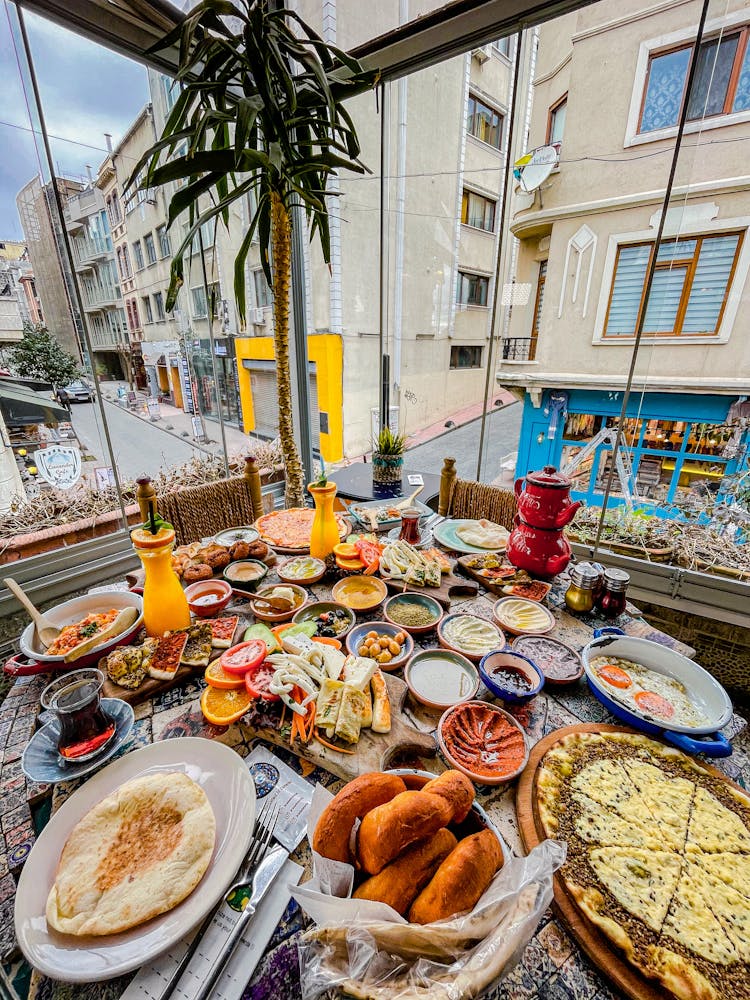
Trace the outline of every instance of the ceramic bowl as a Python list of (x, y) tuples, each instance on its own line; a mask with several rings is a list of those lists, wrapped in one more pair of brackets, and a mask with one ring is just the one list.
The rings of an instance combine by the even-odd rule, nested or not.
[[(578, 652), (572, 647), (558, 639), (548, 636), (517, 636), (513, 643), (513, 649), (530, 658), (544, 673), (546, 686), (555, 687), (560, 687), (572, 684), (579, 680), (584, 671), (582, 658)], [(556, 656), (563, 658), (570, 668), (567, 672), (556, 670), (554, 665)], [(538, 649), (534, 648), (536, 644), (540, 645)]]
[(270, 595), (277, 586), (267, 585), (263, 587), (249, 600), (253, 614), (257, 620), (266, 622), (281, 623), (293, 618), (304, 606), (308, 599), (308, 592), (298, 585), (290, 584), (283, 585), (291, 589), (295, 596), (295, 605), (288, 610), (273, 610), (265, 606), (261, 608), (256, 605), (257, 598)]
[[(497, 601), (493, 608), (493, 615), (496, 622), (502, 629), (516, 635), (545, 635), (555, 628), (555, 619), (550, 610), (543, 605), (526, 599), (511, 597), (504, 597)], [(547, 617), (547, 625), (536, 629), (530, 629), (511, 624), (503, 618), (503, 609), (510, 601), (523, 601), (542, 613)]]
[[(466, 617), (473, 618), (477, 616), (458, 613), (445, 616), (439, 624), (437, 629), (440, 645), (447, 649), (457, 652), (474, 662), (479, 662), (486, 653), (480, 652), (472, 652), (460, 646), (457, 641), (449, 638), (446, 634), (446, 628), (450, 629), (450, 623), (457, 619)], [(492, 651), (505, 649), (506, 639), (503, 632), (495, 622), (484, 621), (498, 632), (497, 642)]]
[[(530, 658), (514, 650), (504, 650), (490, 653), (483, 657), (479, 664), (479, 671), (484, 684), (494, 696), (506, 702), (518, 705), (525, 704), (536, 696), (542, 690), (545, 680), (543, 672)], [(493, 672), (500, 669), (509, 669), (520, 672), (526, 679), (530, 685), (530, 689), (522, 693), (515, 691), (504, 686), (502, 680), (496, 677)]]
[(400, 633), (406, 637), (400, 654), (388, 662), (380, 664), (380, 669), (388, 671), (397, 669), (404, 665), (414, 652), (414, 641), (406, 630), (387, 622), (374, 621), (357, 624), (346, 637), (346, 648), (351, 655), (359, 655), (358, 650), (365, 637), (371, 630), (381, 635), (386, 635), (393, 637)]
[(249, 543), (257, 540), (259, 536), (258, 530), (252, 526), (244, 525), (222, 530), (214, 536), (214, 541), (218, 544), (230, 547), (236, 542), (241, 541)]
[[(435, 648), (420, 651), (412, 656), (404, 670), (404, 678), (413, 697), (421, 704), (431, 709), (442, 711), (457, 704), (475, 698), (479, 685), (479, 676), (475, 665), (461, 654), (441, 648)], [(434, 664), (429, 675), (422, 677), (421, 673), (427, 663)]]
[[(394, 595), (385, 602), (383, 610), (384, 616), (387, 621), (412, 635), (420, 635), (434, 630), (443, 617), (443, 608), (437, 600), (425, 594), (407, 592)], [(425, 608), (433, 615), (433, 619), (429, 624), (416, 626), (412, 625), (405, 625), (392, 617), (393, 610), (404, 604), (418, 604)]]
[(441, 754), (450, 767), (458, 769), (478, 785), (497, 786), (508, 784), (520, 775), (528, 762), (530, 751), (529, 742), (523, 729), (515, 718), (498, 706), (482, 701), (468, 702), (484, 708), (488, 708), (495, 712), (520, 732), (523, 738), (524, 748), (523, 758), (519, 766), (509, 771), (492, 776), (478, 774), (463, 764), (451, 753), (451, 739), (444, 736), (444, 726), (458, 706), (451, 707), (442, 715), (436, 730), (436, 737), (439, 749)]
[[(268, 573), (268, 566), (260, 560), (254, 559), (238, 560), (228, 565), (223, 572), (223, 577), (230, 585), (232, 589), (240, 593), (254, 593), (262, 582)], [(257, 578), (245, 580), (238, 579), (238, 574), (242, 574), (243, 569), (258, 572)]]
[[(326, 565), (322, 560), (309, 556), (302, 555), (287, 560), (278, 567), (276, 571), (279, 578), (282, 582), (308, 586), (317, 582), (325, 575), (326, 569)], [(291, 576), (287, 574), (287, 568), (293, 564), (303, 561), (314, 565), (314, 571), (308, 576), (303, 577)]]
[[(232, 586), (226, 581), (219, 579), (210, 579), (195, 582), (184, 589), (190, 611), (198, 617), (203, 618), (213, 617), (227, 606), (232, 596)], [(216, 598), (206, 603), (212, 596)]]
[(332, 595), (334, 600), (357, 612), (368, 612), (373, 610), (381, 604), (387, 596), (388, 592), (387, 587), (383, 580), (374, 576), (354, 575), (345, 578), (337, 582), (332, 589)]
[[(329, 601), (312, 602), (296, 612), (293, 617), (294, 623), (313, 620), (322, 615), (340, 611), (345, 613), (342, 619), (347, 625), (330, 637), (342, 640), (356, 623), (356, 615), (351, 609), (340, 603)], [(318, 628), (319, 633), (323, 635), (320, 624)]]

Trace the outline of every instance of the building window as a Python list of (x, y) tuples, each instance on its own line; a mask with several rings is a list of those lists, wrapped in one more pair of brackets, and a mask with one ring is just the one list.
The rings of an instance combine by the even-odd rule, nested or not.
[(662, 242), (658, 252), (653, 283), (647, 307), (643, 301), (645, 276), (654, 250), (654, 243), (621, 245), (618, 250), (604, 332), (606, 338), (633, 337), (645, 306), (643, 333), (652, 336), (712, 336), (718, 331), (743, 237), (741, 233), (684, 238)]
[(166, 315), (164, 305), (164, 298), (162, 292), (158, 292), (153, 295), (156, 317), (157, 321), (166, 321)]
[(547, 260), (540, 262), (536, 296), (532, 325), (531, 337), (527, 360), (531, 361), (535, 359), (541, 317), (543, 305), (547, 268)]
[(271, 290), (265, 275), (262, 269), (257, 269), (252, 272), (254, 287), (256, 308), (263, 308), (270, 307), (272, 303), (272, 295)]
[[(750, 110), (750, 47), (747, 43), (750, 28), (745, 27), (738, 31), (703, 41), (698, 51), (695, 79), (687, 111), (687, 119), (691, 121)], [(677, 48), (653, 54), (649, 61), (638, 132), (643, 133), (676, 126), (685, 95), (688, 70), (693, 44), (688, 43)]]
[(474, 95), (470, 94), (468, 102), (467, 127), (468, 132), (473, 136), (497, 149), (501, 147), (503, 127), (503, 116)]
[(148, 325), (149, 324), (153, 323), (153, 313), (151, 304), (150, 300), (148, 296), (143, 296), (142, 299), (144, 311), (145, 321)]
[(136, 299), (131, 299), (126, 302), (127, 317), (131, 330), (135, 331), (141, 328), (141, 324)]
[(494, 232), (496, 201), (472, 191), (464, 189), (462, 197), (462, 211), (461, 220), (463, 224), (489, 232)]
[(483, 348), (479, 346), (452, 346), (450, 353), (450, 369), (457, 369), (482, 368), (482, 360)]
[(136, 240), (132, 244), (137, 271), (143, 269), (145, 265), (142, 247), (140, 240)]
[(144, 241), (147, 259), (149, 265), (154, 264), (157, 259), (155, 243), (152, 233), (149, 233), (144, 236)]
[(157, 233), (161, 257), (165, 258), (171, 255), (171, 248), (169, 236), (165, 225), (162, 225), (157, 228)]
[(505, 36), (505, 37), (494, 42), (494, 47), (499, 53), (507, 58), (510, 58), (510, 46), (511, 40), (510, 36)]
[(567, 102), (567, 93), (559, 101), (550, 108), (548, 122), (547, 143), (552, 144), (562, 142), (565, 125)]
[(464, 271), (458, 271), (457, 278), (457, 301), (458, 305), (487, 306), (489, 283), (489, 277)]
[(122, 216), (118, 191), (114, 188), (106, 200), (106, 210), (111, 228), (117, 225), (122, 221)]
[(205, 292), (203, 285), (195, 288), (191, 289), (194, 318), (202, 319), (207, 317), (207, 304)]

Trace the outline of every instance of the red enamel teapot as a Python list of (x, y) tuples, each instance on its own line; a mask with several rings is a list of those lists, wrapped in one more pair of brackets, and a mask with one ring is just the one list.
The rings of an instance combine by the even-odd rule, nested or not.
[(516, 480), (514, 489), (518, 504), (519, 513), (523, 521), (532, 527), (549, 530), (560, 530), (570, 523), (581, 505), (580, 501), (571, 502), (569, 494), (573, 483), (569, 478), (558, 472), (554, 466), (548, 465), (540, 471), (528, 473), (525, 478), (526, 488), (522, 489), (524, 480), (520, 478)]
[(526, 571), (536, 577), (549, 578), (555, 576), (566, 568), (571, 558), (571, 547), (561, 530), (537, 528), (528, 524), (518, 516), (507, 543), (506, 554), (509, 561), (518, 568)]

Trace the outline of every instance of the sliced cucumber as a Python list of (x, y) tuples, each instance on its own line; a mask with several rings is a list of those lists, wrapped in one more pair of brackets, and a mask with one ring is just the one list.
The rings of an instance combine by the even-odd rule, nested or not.
[(269, 655), (276, 652), (282, 652), (282, 647), (275, 635), (267, 625), (263, 623), (257, 623), (250, 626), (246, 629), (243, 637), (244, 641), (255, 639), (263, 640), (266, 644)]

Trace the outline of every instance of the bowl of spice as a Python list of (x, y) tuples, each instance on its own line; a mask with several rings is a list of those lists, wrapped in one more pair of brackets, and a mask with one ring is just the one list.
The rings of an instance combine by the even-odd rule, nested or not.
[(522, 727), (511, 715), (498, 706), (480, 700), (473, 700), (461, 703), (447, 710), (440, 719), (437, 729), (437, 739), (440, 752), (449, 765), (461, 771), (473, 781), (483, 785), (500, 785), (512, 781), (523, 771), (529, 756), (529, 747)]
[(385, 619), (391, 623), (398, 626), (413, 635), (422, 634), (435, 629), (443, 616), (443, 609), (437, 600), (426, 595), (413, 593), (401, 593), (390, 598), (385, 602), (383, 611)]
[(490, 653), (483, 657), (479, 664), (479, 671), (483, 682), (494, 696), (506, 702), (518, 705), (527, 703), (543, 689), (545, 679), (542, 670), (529, 658), (514, 650), (504, 650)]
[(518, 636), (513, 643), (512, 648), (532, 660), (543, 672), (546, 684), (552, 686), (561, 686), (570, 684), (578, 680), (583, 674), (583, 662), (580, 655), (572, 647), (557, 639), (547, 636)]

